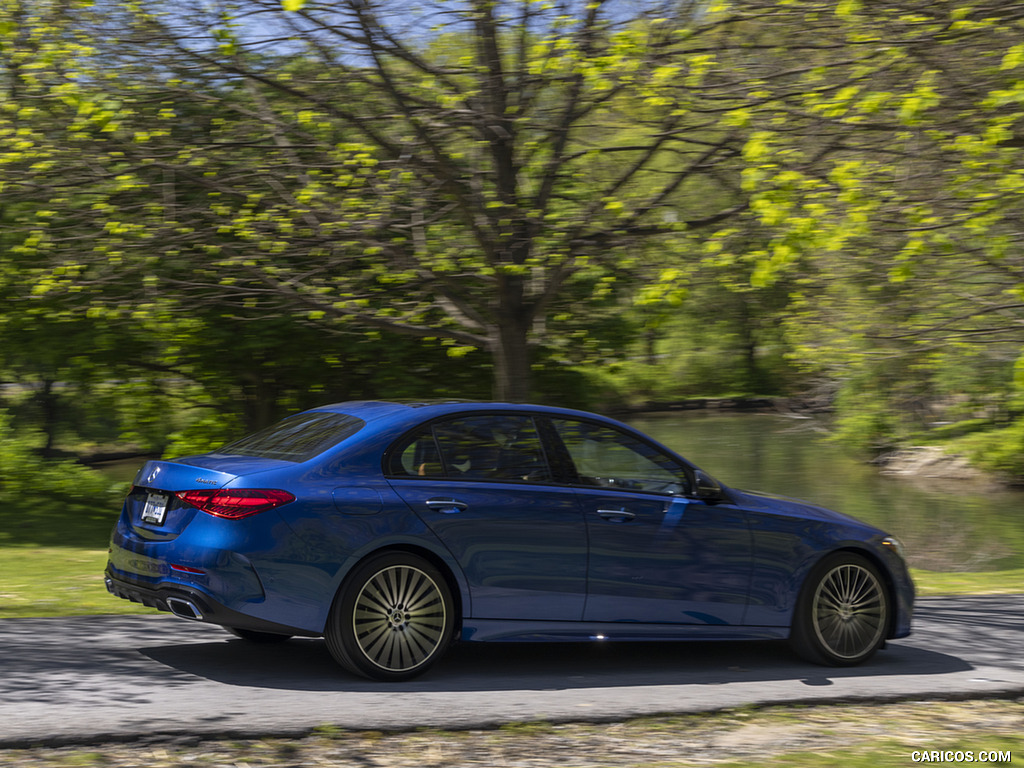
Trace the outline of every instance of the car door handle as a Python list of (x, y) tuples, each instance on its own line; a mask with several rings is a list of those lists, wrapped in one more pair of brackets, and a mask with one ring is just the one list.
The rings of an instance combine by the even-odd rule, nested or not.
[(623, 508), (618, 509), (598, 509), (597, 514), (604, 519), (613, 522), (626, 522), (635, 518), (635, 513), (628, 511)]
[(428, 508), (447, 514), (456, 514), (466, 509), (469, 505), (464, 502), (449, 498), (430, 498), (425, 503)]

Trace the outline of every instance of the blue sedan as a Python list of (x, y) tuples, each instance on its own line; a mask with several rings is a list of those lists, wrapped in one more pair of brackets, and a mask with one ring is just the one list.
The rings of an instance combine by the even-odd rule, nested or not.
[(277, 642), (293, 636), (324, 637), (332, 656), (349, 671), (376, 680), (408, 680), (434, 665), (455, 638), (467, 641), (703, 640), (788, 638), (798, 654), (815, 663), (852, 666), (870, 658), (887, 640), (909, 635), (914, 590), (897, 540), (868, 524), (808, 503), (725, 487), (669, 449), (622, 423), (586, 412), (531, 405), (438, 400), (422, 402), (346, 402), (306, 411), (208, 454), (147, 463), (139, 470), (112, 535), (105, 585), (112, 594), (193, 620), (213, 623), (253, 642)]

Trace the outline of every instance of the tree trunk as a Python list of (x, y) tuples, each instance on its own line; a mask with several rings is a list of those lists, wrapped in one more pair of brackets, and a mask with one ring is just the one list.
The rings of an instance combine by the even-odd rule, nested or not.
[(52, 458), (55, 454), (56, 433), (58, 428), (59, 410), (58, 398), (54, 391), (54, 381), (50, 379), (44, 379), (42, 390), (38, 396), (42, 413), (42, 428), (47, 441), (41, 450), (41, 455), (45, 458)]
[(246, 432), (255, 432), (270, 426), (278, 420), (277, 406), (280, 393), (276, 382), (261, 374), (258, 369), (255, 373), (251, 373), (242, 377), (241, 385), (242, 391), (242, 409)]
[(531, 372), (530, 353), (526, 330), (521, 324), (511, 324), (507, 323), (495, 329), (492, 335), (491, 350), (494, 363), (493, 399), (497, 401), (510, 402), (525, 402), (529, 400), (531, 384)]
[(519, 276), (505, 275), (499, 278), (498, 294), (497, 327), (490, 329), (490, 349), (494, 363), (493, 400), (512, 402), (527, 402), (530, 396), (531, 386), (531, 358), (529, 344), (529, 334), (532, 321), (532, 316), (525, 302), (525, 280)]

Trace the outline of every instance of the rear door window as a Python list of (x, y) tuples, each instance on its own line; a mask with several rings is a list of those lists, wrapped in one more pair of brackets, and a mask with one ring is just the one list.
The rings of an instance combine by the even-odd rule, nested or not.
[(416, 433), (399, 446), (393, 455), (390, 468), (391, 474), (454, 479), (506, 481), (547, 482), (552, 478), (533, 417), (513, 414), (481, 414), (436, 422)]

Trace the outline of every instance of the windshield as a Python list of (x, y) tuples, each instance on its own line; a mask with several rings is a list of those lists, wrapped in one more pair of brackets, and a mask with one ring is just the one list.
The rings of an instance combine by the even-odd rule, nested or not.
[(330, 412), (308, 412), (287, 418), (270, 427), (228, 444), (217, 450), (217, 454), (240, 455), (300, 462), (310, 459), (357, 432), (366, 423), (361, 419), (350, 415)]

